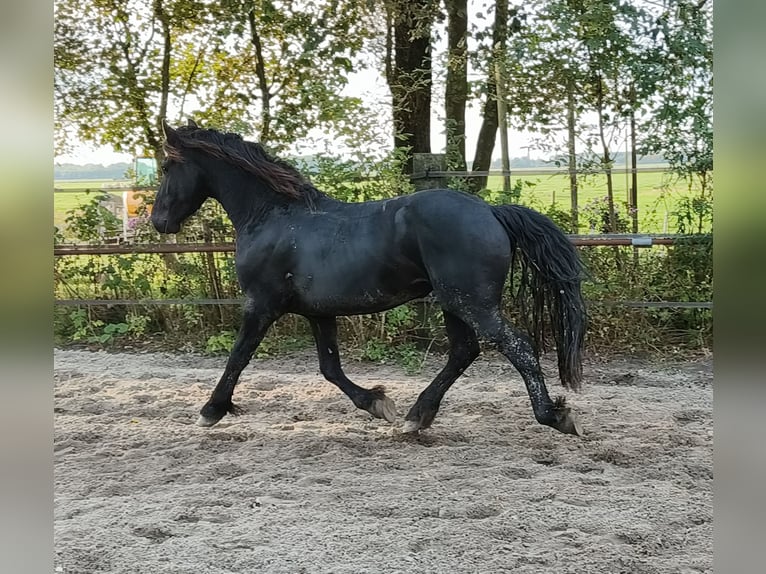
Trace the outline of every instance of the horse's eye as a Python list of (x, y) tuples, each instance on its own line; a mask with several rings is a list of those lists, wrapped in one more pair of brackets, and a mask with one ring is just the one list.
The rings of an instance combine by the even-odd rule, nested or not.
[(166, 163), (162, 163), (161, 165), (161, 169), (163, 173), (167, 173), (168, 171), (168, 166)]

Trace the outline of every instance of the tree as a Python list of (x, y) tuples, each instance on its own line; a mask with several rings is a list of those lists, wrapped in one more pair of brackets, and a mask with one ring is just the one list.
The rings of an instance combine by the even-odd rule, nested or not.
[(118, 151), (150, 152), (159, 163), (162, 158), (161, 119), (189, 112), (210, 125), (248, 135), (258, 131), (267, 143), (284, 146), (306, 135), (314, 126), (349, 129), (347, 117), (359, 111), (360, 102), (341, 93), (353, 68), (352, 59), (369, 37), (367, 3), (354, 0), (263, 1), (233, 0), (211, 3), (189, 0), (155, 0), (150, 4), (133, 0), (61, 0), (56, 3), (56, 26), (54, 39), (56, 138), (59, 151), (71, 136), (94, 143), (111, 145)]
[(405, 151), (406, 159), (404, 168), (407, 173), (412, 173), (412, 153), (430, 153), (430, 123), (432, 85), (431, 38), (433, 22), (438, 4), (435, 0), (387, 0), (386, 5), (387, 20), (385, 69), (387, 82), (391, 91), (394, 135), (394, 147)]
[[(571, 32), (572, 15), (567, 13), (568, 7), (567, 2), (557, 3), (546, 1), (525, 4), (524, 26), (510, 38), (508, 53), (509, 74), (514, 80), (509, 88), (512, 123), (520, 128), (536, 132), (541, 135), (537, 145), (553, 154), (557, 163), (568, 167), (571, 209), (571, 230), (576, 233), (579, 227), (578, 208), (578, 162), (577, 145), (582, 129), (581, 118), (583, 111), (582, 87), (585, 76), (583, 65), (584, 56), (576, 38)], [(565, 135), (563, 150), (560, 146), (559, 134), (563, 131)]]
[[(472, 171), (487, 171), (491, 164), (498, 126), (498, 115), (496, 95), (495, 64), (496, 53), (495, 48), (500, 43), (506, 28), (506, 15), (495, 9), (492, 29), (490, 46), (480, 45), (472, 56), (477, 67), (481, 72), (485, 79), (479, 88), (479, 96), (484, 100), (482, 104), (482, 123), (479, 132), (472, 165)], [(476, 193), (487, 187), (487, 176), (471, 177), (470, 184), (471, 191)], [(484, 34), (479, 34), (477, 39), (483, 40)]]
[(110, 144), (118, 151), (148, 150), (159, 163), (162, 158), (161, 119), (167, 115), (169, 102), (172, 92), (184, 98), (191, 88), (191, 76), (182, 76), (172, 69), (171, 63), (174, 53), (183, 54), (190, 51), (189, 32), (205, 23), (207, 12), (203, 3), (186, 0), (154, 0), (151, 4), (144, 2), (112, 0), (61, 0), (55, 3), (54, 78), (57, 148), (62, 150), (71, 136), (98, 144)]
[[(656, 90), (650, 55), (647, 48), (649, 14), (641, 6), (612, 0), (553, 0), (529, 4), (530, 24), (512, 41), (510, 49), (517, 65), (513, 72), (518, 87), (513, 102), (514, 115), (525, 124), (531, 125), (544, 137), (547, 149), (557, 149), (561, 131), (565, 131), (566, 148), (562, 162), (568, 166), (570, 178), (571, 213), (572, 231), (578, 230), (578, 169), (596, 170), (606, 175), (608, 230), (617, 231), (612, 171), (617, 143), (623, 137), (635, 138), (636, 133), (630, 126), (643, 101), (652, 97)], [(595, 125), (589, 126), (582, 121), (589, 116), (595, 118)], [(636, 212), (633, 208), (634, 229), (637, 223)]]
[(656, 18), (650, 34), (653, 40), (652, 59), (656, 64), (654, 74), (662, 97), (651, 100), (648, 105), (650, 114), (640, 127), (648, 134), (644, 142), (642, 152), (660, 154), (667, 159), (673, 171), (688, 182), (690, 188), (696, 188), (701, 198), (709, 202), (712, 191), (713, 152), (713, 93), (712, 6), (705, 0), (672, 0)]
[(348, 81), (348, 76), (360, 62), (356, 58), (376, 32), (370, 5), (362, 0), (265, 0), (223, 0), (217, 17), (230, 31), (228, 52), (241, 55), (241, 67), (236, 77), (231, 81), (240, 97), (253, 109), (258, 109), (257, 129), (260, 141), (274, 147), (281, 147), (306, 137), (314, 127), (329, 126), (340, 135), (359, 128), (354, 120), (361, 107), (361, 102), (342, 93)]

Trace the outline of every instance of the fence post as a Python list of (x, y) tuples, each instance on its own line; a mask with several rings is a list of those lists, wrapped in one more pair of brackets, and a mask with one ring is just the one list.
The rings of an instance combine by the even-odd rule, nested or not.
[(436, 177), (429, 176), (428, 173), (433, 171), (440, 172), (447, 171), (446, 160), (446, 154), (420, 153), (413, 153), (413, 175), (426, 174), (426, 177), (416, 177), (411, 180), (416, 190), (438, 189), (447, 187), (447, 178), (442, 176)]

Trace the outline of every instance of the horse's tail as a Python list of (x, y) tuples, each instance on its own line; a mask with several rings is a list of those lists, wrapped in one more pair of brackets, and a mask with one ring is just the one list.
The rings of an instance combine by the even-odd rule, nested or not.
[[(518, 205), (493, 206), (493, 213), (505, 229), (512, 243), (511, 280), (518, 257), (521, 270), (521, 275), (516, 296), (525, 319), (527, 329), (532, 337), (537, 351), (544, 347), (544, 306), (548, 307), (550, 322), (557, 350), (560, 379), (564, 386), (576, 390), (581, 386), (583, 345), (587, 321), (586, 307), (580, 289), (584, 268), (575, 248), (563, 232), (547, 217), (529, 208)], [(531, 313), (526, 305), (529, 297), (532, 303)]]

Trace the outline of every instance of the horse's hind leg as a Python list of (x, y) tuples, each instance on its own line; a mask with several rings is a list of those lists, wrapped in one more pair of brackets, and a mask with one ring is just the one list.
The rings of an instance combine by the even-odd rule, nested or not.
[(437, 413), (443, 397), (448, 389), (478, 356), (480, 352), (478, 340), (472, 328), (456, 316), (446, 310), (443, 311), (446, 331), (450, 342), (449, 358), (447, 364), (431, 383), (420, 395), (406, 416), (402, 431), (407, 433), (430, 427)]
[(396, 408), (394, 402), (386, 396), (382, 386), (377, 386), (369, 390), (360, 387), (347, 378), (341, 367), (337, 343), (337, 330), (336, 319), (332, 317), (317, 318), (312, 316), (309, 320), (316, 343), (319, 359), (320, 369), (324, 377), (342, 390), (358, 408), (365, 410), (377, 418), (382, 418), (392, 423), (396, 416)]
[(241, 409), (233, 404), (232, 399), (234, 389), (242, 372), (249, 362), (254, 352), (266, 333), (269, 327), (279, 315), (275, 313), (266, 313), (256, 307), (254, 301), (250, 300), (245, 305), (242, 324), (231, 352), (224, 372), (207, 403), (202, 408), (197, 422), (199, 426), (208, 427), (214, 425), (227, 413), (240, 414)]
[(581, 435), (581, 430), (575, 415), (564, 403), (563, 398), (558, 398), (555, 402), (550, 399), (545, 385), (542, 371), (532, 345), (527, 337), (511, 326), (501, 315), (499, 309), (488, 311), (474, 309), (466, 315), (472, 317), (471, 322), (480, 335), (496, 345), (499, 351), (508, 358), (521, 375), (525, 383), (532, 405), (536, 420), (540, 423), (554, 428), (563, 433)]

